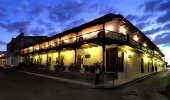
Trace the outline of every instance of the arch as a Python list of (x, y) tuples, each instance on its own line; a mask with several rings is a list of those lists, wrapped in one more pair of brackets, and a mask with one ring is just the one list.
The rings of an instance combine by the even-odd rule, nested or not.
[(104, 31), (102, 31), (98, 33), (98, 38), (104, 37), (104, 33), (105, 35)]
[(83, 41), (83, 37), (79, 37), (79, 42)]

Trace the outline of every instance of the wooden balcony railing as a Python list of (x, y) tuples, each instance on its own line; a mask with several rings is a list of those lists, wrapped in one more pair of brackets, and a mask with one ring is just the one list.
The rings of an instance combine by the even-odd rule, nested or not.
[(141, 49), (140, 45), (141, 44), (136, 41), (130, 38), (129, 39), (129, 44), (139, 49)]
[(109, 38), (115, 40), (126, 42), (127, 38), (126, 35), (115, 32), (110, 31), (106, 31), (105, 36), (107, 38)]
[[(44, 45), (40, 45), (39, 49), (30, 50), (26, 51), (23, 51), (24, 54), (29, 53), (36, 51), (52, 48), (54, 48), (58, 46), (60, 46), (76, 43), (85, 41), (96, 38), (102, 37), (112, 39), (114, 42), (114, 40), (121, 41), (125, 43), (129, 44), (129, 45), (134, 47), (145, 52), (158, 58), (161, 58), (162, 60), (161, 56), (154, 53), (153, 50), (149, 49), (150, 48), (145, 47), (140, 43), (136, 41), (131, 38), (129, 38), (129, 35), (124, 35), (124, 34), (111, 31), (100, 29), (101, 30), (98, 30), (91, 32), (80, 35), (76, 36), (78, 37), (73, 36), (75, 37), (71, 37), (67, 39), (62, 40), (58, 42), (54, 42), (53, 44), (49, 44), (48, 46)], [(104, 36), (99, 36), (99, 35), (103, 35)], [(101, 33), (103, 34), (100, 34)]]

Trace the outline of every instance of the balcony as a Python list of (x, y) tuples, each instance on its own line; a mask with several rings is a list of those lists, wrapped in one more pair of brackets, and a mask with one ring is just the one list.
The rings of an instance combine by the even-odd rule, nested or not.
[(106, 31), (105, 37), (113, 40), (119, 41), (126, 42), (127, 38), (126, 35), (119, 33), (110, 31)]
[[(34, 47), (34, 50), (23, 51), (24, 54), (35, 52), (42, 51), (50, 49), (56, 49), (56, 47), (60, 47), (65, 46), (62, 48), (69, 47), (73, 47), (74, 44), (77, 44), (82, 45), (88, 43), (93, 43), (99, 45), (102, 43), (106, 44), (107, 45), (113, 44), (124, 45), (128, 45), (141, 51), (149, 54), (158, 58), (162, 58), (161, 57), (160, 55), (156, 55), (152, 50), (144, 46), (140, 43), (131, 38), (127, 35), (122, 34), (124, 33), (119, 33), (107, 30), (99, 29), (101, 30), (98, 30), (83, 34), (79, 34), (76, 36), (65, 39), (59, 40), (52, 41), (54, 40), (49, 41), (49, 42), (47, 41), (43, 43), (39, 44), (39, 46)], [(75, 46), (76, 48), (76, 45)]]
[(154, 52), (153, 50), (149, 49), (149, 48), (144, 46), (140, 43), (130, 38), (129, 37), (129, 42), (126, 43), (131, 46), (136, 48), (141, 51), (153, 56), (159, 59), (162, 59), (161, 56), (155, 53)]

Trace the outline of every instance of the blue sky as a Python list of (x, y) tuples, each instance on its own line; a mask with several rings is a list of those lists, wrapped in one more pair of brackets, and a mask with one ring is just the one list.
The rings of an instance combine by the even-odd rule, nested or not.
[(148, 37), (156, 44), (165, 55), (165, 60), (170, 63), (170, 18), (170, 0), (0, 0), (0, 51), (6, 51), (6, 44), (10, 42), (13, 36), (14, 38), (22, 32), (26, 35), (31, 36), (40, 35), (38, 36), (44, 35), (51, 36), (55, 34), (82, 24), (104, 15), (108, 13), (121, 14), (136, 26)]

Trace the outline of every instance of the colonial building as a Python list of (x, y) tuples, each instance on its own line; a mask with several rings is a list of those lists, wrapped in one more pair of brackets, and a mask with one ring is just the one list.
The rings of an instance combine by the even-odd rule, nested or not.
[(96, 66), (100, 66), (104, 75), (108, 76), (111, 75), (117, 79), (125, 78), (140, 74), (149, 72), (154, 71), (154, 67), (158, 67), (158, 71), (162, 71), (164, 69), (165, 65), (164, 59), (164, 55), (154, 43), (147, 37), (141, 31), (125, 18), (123, 16), (109, 13), (99, 18), (81, 25), (77, 27), (71, 29), (57, 34), (47, 39), (37, 42), (31, 44), (23, 47), (20, 52), (24, 58), (23, 62), (28, 62), (39, 65), (43, 65), (50, 70), (62, 70), (67, 71), (78, 70), (77, 72), (85, 73), (89, 72), (93, 72)]
[(40, 40), (45, 39), (48, 37), (46, 36), (24, 36), (24, 33), (19, 34), (16, 38), (12, 38), (11, 43), (10, 41), (7, 45), (7, 60), (6, 64), (8, 65), (12, 65), (17, 66), (19, 62), (23, 62), (20, 60), (22, 60), (20, 54), (20, 48), (29, 44), (32, 43), (36, 42)]

